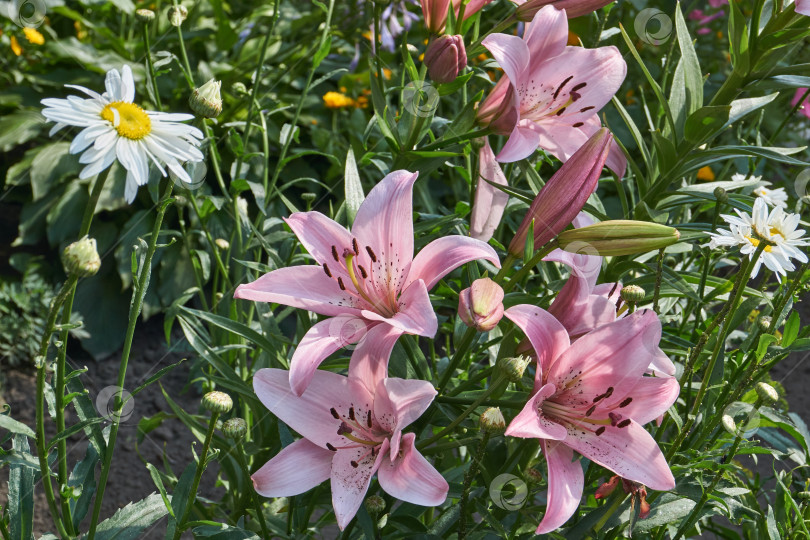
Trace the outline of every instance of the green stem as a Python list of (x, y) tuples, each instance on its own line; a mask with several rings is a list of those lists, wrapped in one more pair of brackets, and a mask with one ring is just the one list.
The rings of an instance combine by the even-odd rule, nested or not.
[[(157, 214), (140, 271), (133, 286), (133, 297), (130, 308), (128, 325), (125, 337), (116, 385), (120, 388), (124, 388), (127, 369), (136, 324), (141, 312), (151, 273), (151, 265), (164, 215), (169, 205), (173, 186), (173, 182), (168, 182), (164, 195), (158, 206)], [(97, 527), (101, 509), (101, 505), (109, 474), (120, 423), (120, 414), (123, 403), (120, 395), (116, 397), (115, 408), (116, 413), (112, 418), (112, 423), (102, 466), (101, 474), (94, 503), (93, 510), (88, 536), (88, 540), (93, 540)]]
[(460, 503), (460, 508), (458, 530), (458, 540), (464, 540), (466, 537), (466, 520), (467, 508), (472, 481), (476, 474), (480, 463), (481, 463), (486, 452), (486, 446), (491, 435), (489, 431), (484, 431), (476, 452), (472, 459), (469, 467), (465, 475)]
[(476, 332), (475, 328), (470, 327), (466, 331), (462, 338), (460, 343), (448, 365), (448, 367), (440, 380), (438, 387), (438, 392), (441, 393), (455, 372), (462, 357), (465, 356), (477, 332)]
[[(478, 130), (469, 132), (465, 134), (445, 139), (441, 139), (433, 143), (420, 148), (419, 151), (429, 151), (447, 147), (453, 144), (466, 141), (471, 140), (491, 134), (491, 130), (488, 128)], [(410, 150), (412, 148), (406, 148), (406, 150)]]
[[(253, 501), (254, 507), (262, 532), (262, 538), (271, 538), (262, 509), (262, 503), (257, 492), (253, 489), (250, 489), (252, 501)], [(251, 476), (246, 460), (241, 438), (237, 443), (237, 459), (242, 470), (242, 474), (247, 478), (250, 478)]]
[(151, 49), (149, 39), (149, 34), (148, 23), (145, 22), (141, 24), (145, 51), (145, 55), (147, 60), (148, 68), (153, 89), (155, 99), (158, 110), (162, 110), (162, 105), (157, 84), (156, 73), (151, 56)]
[(51, 302), (50, 308), (39, 350), (39, 355), (35, 360), (37, 369), (36, 390), (36, 447), (45, 494), (54, 523), (58, 530), (60, 537), (65, 538), (71, 538), (65, 527), (63, 519), (58, 510), (52, 484), (50, 467), (48, 463), (45, 431), (44, 427), (45, 391), (45, 380), (47, 372), (47, 354), (59, 310), (75, 286), (78, 279), (77, 275), (71, 275)]
[(657, 259), (656, 279), (655, 284), (653, 299), (653, 304), (652, 308), (655, 313), (659, 313), (659, 307), (658, 305), (660, 297), (660, 291), (662, 279), (663, 270), (664, 248), (661, 248), (659, 252)]
[(206, 466), (208, 454), (219, 413), (215, 411), (212, 413), (203, 446), (195, 472), (195, 474), (190, 491), (190, 494), (180, 518), (177, 522), (173, 538), (175, 540), (179, 540), (186, 522), (196, 499), (197, 490), (198, 490), (201, 478)]
[(503, 286), (504, 292), (507, 293), (511, 291), (517, 283), (521, 281), (534, 267), (542, 261), (545, 256), (558, 247), (557, 242), (556, 241), (552, 241), (534, 255), (530, 261), (514, 274), (508, 283)]

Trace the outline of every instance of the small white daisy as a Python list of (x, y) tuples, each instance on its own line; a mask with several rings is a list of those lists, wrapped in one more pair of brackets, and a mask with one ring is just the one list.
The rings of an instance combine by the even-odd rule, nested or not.
[(735, 173), (737, 174), (732, 175), (731, 180), (734, 182), (743, 182), (748, 180), (752, 180), (757, 181), (761, 180), (761, 176), (752, 176), (746, 175), (739, 173)]
[(710, 248), (739, 246), (742, 254), (752, 258), (761, 241), (768, 241), (770, 245), (766, 246), (755, 264), (751, 277), (756, 276), (762, 264), (775, 273), (778, 280), (789, 271), (796, 269), (789, 259), (793, 258), (803, 262), (808, 262), (808, 256), (797, 248), (810, 245), (807, 240), (803, 239), (804, 230), (796, 230), (801, 216), (784, 212), (782, 208), (774, 208), (769, 214), (766, 202), (761, 198), (756, 198), (751, 215), (735, 209), (738, 216), (722, 215), (723, 219), (729, 224), (729, 229), (718, 229), (717, 233), (710, 233), (711, 239), (708, 244)]
[(100, 94), (78, 85), (65, 85), (89, 95), (90, 99), (73, 96), (62, 99), (51, 98), (42, 100), (43, 114), (47, 120), (57, 122), (50, 132), (50, 136), (69, 125), (85, 128), (72, 140), (69, 151), (73, 154), (82, 153), (78, 161), (86, 165), (79, 175), (81, 179), (92, 177), (107, 169), (116, 159), (127, 171), (125, 198), (130, 203), (134, 200), (138, 186), (147, 184), (149, 160), (166, 176), (165, 166), (184, 182), (191, 183), (191, 179), (181, 163), (203, 161), (203, 156), (198, 147), (203, 136), (197, 128), (179, 122), (194, 119), (193, 115), (146, 111), (134, 103), (135, 87), (130, 67), (124, 64), (121, 75), (116, 68), (108, 72), (105, 79), (106, 93)]
[(769, 182), (763, 182), (764, 185), (753, 190), (753, 193), (766, 202), (771, 207), (786, 209), (787, 205), (788, 196), (784, 188), (777, 188), (773, 189), (769, 187), (772, 184)]

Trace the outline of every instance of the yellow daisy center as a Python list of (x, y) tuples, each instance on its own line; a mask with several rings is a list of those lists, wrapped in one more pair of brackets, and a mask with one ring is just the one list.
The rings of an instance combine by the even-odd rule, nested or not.
[[(750, 241), (750, 242), (754, 247), (758, 247), (760, 242), (760, 240), (755, 238), (751, 236), (746, 236), (745, 238)], [(773, 247), (769, 245), (764, 248), (765, 253), (766, 252), (771, 252), (771, 248)]]
[(100, 114), (102, 118), (108, 121), (113, 125), (120, 136), (133, 140), (138, 140), (143, 138), (151, 132), (151, 121), (147, 113), (140, 107), (132, 103), (122, 102), (114, 102), (104, 107)]

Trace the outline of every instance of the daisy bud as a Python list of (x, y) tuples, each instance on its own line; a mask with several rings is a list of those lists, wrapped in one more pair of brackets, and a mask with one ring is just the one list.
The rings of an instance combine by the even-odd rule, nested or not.
[(385, 510), (386, 506), (384, 499), (381, 496), (373, 495), (366, 498), (364, 503), (367, 511), (374, 519), (378, 516)]
[(641, 301), (645, 298), (646, 294), (645, 290), (641, 287), (636, 285), (629, 285), (621, 288), (620, 295), (621, 299), (628, 303), (637, 303)]
[(628, 255), (648, 252), (660, 249), (673, 244), (679, 240), (680, 234), (677, 229), (656, 223), (628, 220), (610, 220), (579, 228), (563, 231), (558, 238), (559, 245), (563, 250), (572, 245), (580, 250), (583, 243), (594, 249), (599, 255), (608, 256)]
[(724, 428), (727, 431), (732, 434), (737, 433), (737, 427), (736, 423), (734, 419), (731, 415), (725, 414), (721, 417), (721, 422)]
[(501, 358), (496, 364), (498, 368), (507, 378), (510, 382), (517, 383), (522, 379), (524, 372), (531, 360), (531, 358), (527, 356), (520, 356), (516, 357)]
[(316, 194), (314, 193), (307, 192), (302, 194), (301, 195), (301, 199), (306, 202), (310, 203), (314, 201), (316, 198)]
[(99, 270), (101, 263), (99, 255), (97, 251), (96, 240), (85, 236), (83, 238), (69, 245), (63, 250), (62, 257), (62, 261), (65, 272), (69, 275), (74, 275), (81, 278), (95, 275)]
[(716, 187), (713, 192), (716, 199), (719, 203), (723, 204), (728, 203), (729, 197), (725, 189), (721, 187)]
[(497, 407), (490, 407), (483, 412), (479, 419), (480, 428), (485, 432), (492, 434), (500, 434), (504, 432), (506, 428), (505, 420), (499, 408)]
[(755, 386), (755, 390), (760, 399), (765, 402), (775, 403), (779, 401), (779, 395), (777, 391), (770, 385), (764, 382), (760, 382)]
[(215, 243), (218, 248), (224, 251), (228, 249), (229, 247), (229, 242), (226, 240), (222, 238), (217, 238), (214, 243)]
[(515, 14), (519, 21), (526, 22), (531, 22), (537, 12), (545, 6), (550, 4), (559, 10), (565, 10), (568, 18), (576, 18), (590, 13), (611, 3), (614, 0), (530, 0), (517, 7)]
[(472, 286), (462, 291), (459, 296), (459, 304), (458, 308), (459, 316), (466, 325), (482, 332), (488, 331), (494, 328), (503, 317), (504, 309), (503, 305), (504, 291), (499, 285), (489, 278), (482, 278), (473, 282)]
[(425, 53), (424, 59), (424, 63), (428, 68), (428, 72), (431, 79), (438, 83), (449, 83), (455, 80), (459, 73), (464, 70), (467, 64), (467, 56), (462, 36), (458, 35), (444, 35), (433, 40), (428, 47)]
[(530, 467), (524, 471), (524, 475), (528, 483), (536, 485), (542, 484), (545, 480), (541, 472), (534, 468)]
[(148, 23), (153, 21), (155, 19), (155, 15), (154, 11), (147, 9), (138, 9), (135, 13), (137, 19), (144, 23)]
[(417, 56), (419, 55), (419, 51), (415, 45), (408, 43), (406, 47), (408, 51), (411, 56)]
[(210, 412), (223, 413), (230, 411), (233, 406), (232, 398), (226, 393), (217, 391), (207, 392), (203, 398), (202, 403), (203, 407)]
[(246, 420), (238, 417), (234, 417), (224, 422), (222, 426), (222, 432), (227, 437), (234, 440), (241, 439), (246, 434), (247, 428)]
[(796, 498), (804, 500), (810, 500), (810, 491), (801, 491), (796, 494)]
[(198, 116), (206, 118), (214, 118), (220, 114), (222, 110), (222, 101), (220, 93), (221, 82), (217, 81), (212, 78), (200, 87), (195, 89), (189, 99), (189, 105), (193, 112)]
[(760, 330), (767, 333), (770, 329), (772, 321), (772, 318), (768, 316), (761, 316), (757, 318), (757, 325), (759, 326)]
[(188, 12), (187, 8), (182, 5), (177, 5), (169, 8), (168, 13), (168, 18), (170, 22), (173, 26), (177, 27), (181, 26), (188, 16)]
[(231, 88), (232, 92), (233, 93), (237, 95), (244, 95), (248, 94), (248, 92), (247, 88), (244, 83), (240, 82), (234, 82)]

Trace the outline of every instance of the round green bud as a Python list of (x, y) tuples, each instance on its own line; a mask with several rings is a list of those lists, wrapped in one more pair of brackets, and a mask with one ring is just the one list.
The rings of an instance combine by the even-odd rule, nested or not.
[(224, 422), (222, 426), (222, 431), (225, 436), (231, 439), (240, 439), (245, 436), (247, 429), (247, 425), (245, 420), (238, 417), (234, 417)]
[(755, 390), (760, 399), (765, 402), (775, 403), (779, 401), (779, 395), (777, 391), (771, 385), (764, 382), (760, 382), (755, 385)]
[(155, 19), (155, 15), (154, 11), (147, 9), (139, 9), (135, 11), (135, 15), (138, 20), (144, 23), (148, 23), (153, 21)]
[(620, 296), (625, 302), (630, 303), (636, 303), (641, 302), (645, 298), (646, 294), (645, 290), (641, 287), (637, 285), (627, 285), (622, 288), (620, 292)]
[(541, 472), (534, 468), (530, 467), (524, 471), (524, 475), (526, 479), (527, 483), (537, 485), (542, 484), (545, 480)]
[(796, 494), (796, 498), (804, 500), (810, 500), (810, 491), (801, 491)]
[(526, 356), (519, 356), (517, 357), (509, 357), (498, 360), (497, 367), (507, 378), (511, 382), (515, 383), (519, 382), (522, 378), (526, 368), (532, 359)]
[(733, 433), (737, 433), (737, 427), (736, 423), (734, 419), (731, 415), (724, 414), (721, 419), (722, 425), (728, 432)]
[(223, 238), (217, 238), (214, 243), (215, 243), (218, 248), (222, 250), (227, 250), (230, 246), (228, 241)]
[(220, 114), (222, 110), (222, 101), (220, 92), (221, 82), (217, 81), (212, 78), (200, 87), (195, 89), (192, 93), (189, 99), (189, 106), (196, 115), (205, 118), (214, 118)]
[(230, 411), (233, 406), (233, 402), (230, 396), (223, 392), (217, 391), (213, 391), (207, 393), (203, 398), (202, 403), (203, 407), (210, 412), (223, 413)]
[(374, 519), (378, 516), (384, 511), (386, 507), (386, 503), (382, 497), (375, 495), (373, 495), (366, 498), (364, 503), (367, 511)]
[(723, 204), (728, 203), (729, 197), (725, 189), (721, 187), (716, 187), (713, 193), (716, 199), (719, 203)]
[(169, 23), (176, 27), (181, 26), (188, 16), (188, 12), (187, 8), (181, 5), (169, 7), (168, 14)]
[(315, 201), (316, 197), (316, 193), (307, 192), (302, 194), (301, 195), (301, 199), (306, 202), (311, 202)]
[(101, 262), (99, 255), (97, 251), (96, 240), (85, 236), (83, 238), (69, 245), (63, 250), (62, 257), (62, 261), (65, 272), (69, 275), (74, 275), (78, 277), (88, 277), (96, 274), (100, 268)]
[(480, 428), (484, 431), (493, 434), (500, 434), (504, 432), (506, 428), (505, 420), (499, 408), (497, 407), (490, 407), (483, 412), (479, 419)]
[(245, 84), (241, 82), (234, 82), (231, 88), (232, 92), (233, 93), (237, 95), (245, 95), (249, 93)]

